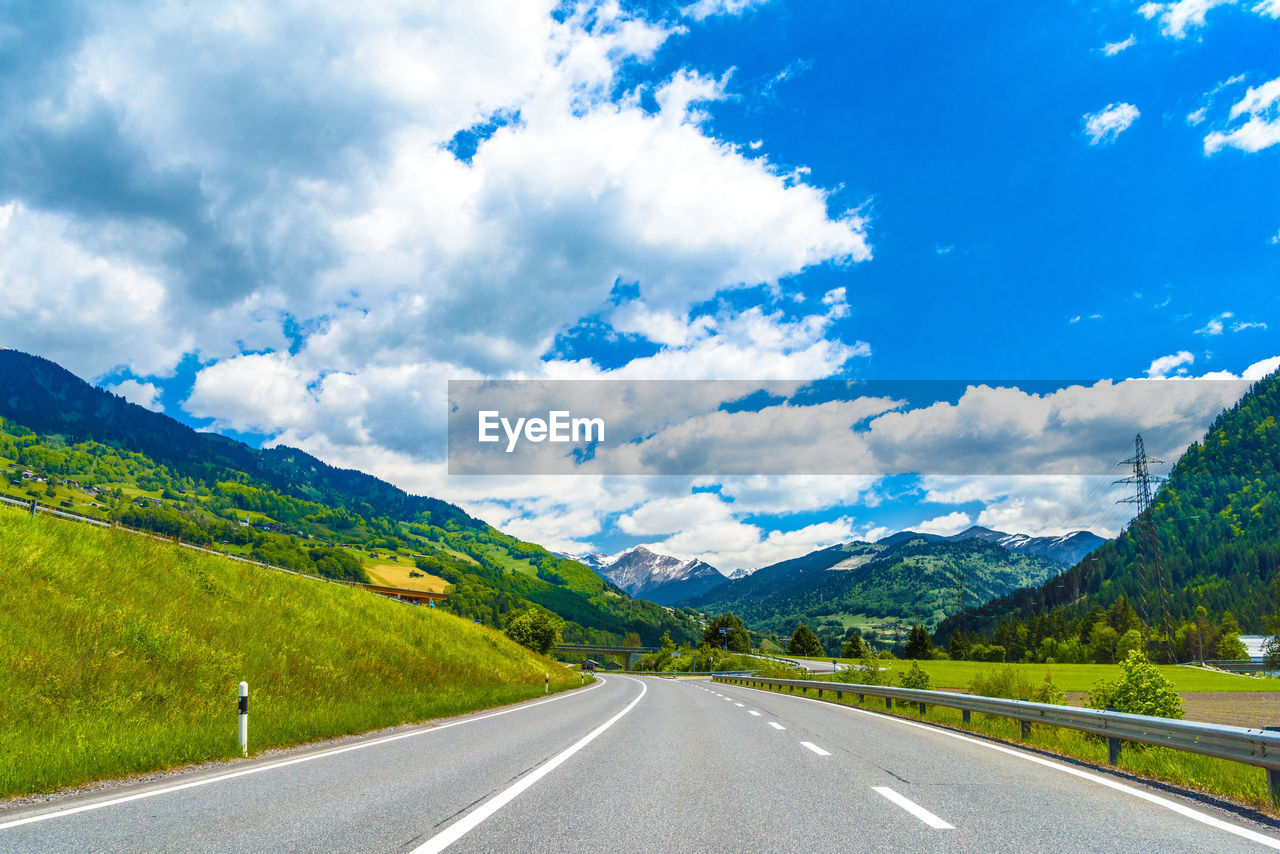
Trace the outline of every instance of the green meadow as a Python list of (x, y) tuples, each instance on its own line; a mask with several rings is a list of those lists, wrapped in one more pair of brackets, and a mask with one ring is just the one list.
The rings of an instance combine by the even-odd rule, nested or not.
[[(1068, 692), (1088, 692), (1100, 681), (1113, 681), (1121, 677), (1120, 666), (1111, 664), (1001, 663), (942, 660), (926, 660), (917, 663), (929, 674), (933, 688), (941, 690), (966, 690), (975, 675), (1007, 667), (1023, 672), (1032, 683), (1039, 684), (1047, 673), (1051, 674), (1053, 682), (1062, 690)], [(1224, 673), (1190, 666), (1161, 666), (1158, 670), (1171, 681), (1177, 692), (1280, 692), (1280, 679), (1255, 677)], [(914, 662), (898, 660), (880, 660), (880, 666), (892, 668), (895, 682), (897, 673), (908, 670)], [(842, 665), (858, 665), (861, 661), (852, 659), (834, 659)], [(811, 660), (832, 661), (831, 657)]]

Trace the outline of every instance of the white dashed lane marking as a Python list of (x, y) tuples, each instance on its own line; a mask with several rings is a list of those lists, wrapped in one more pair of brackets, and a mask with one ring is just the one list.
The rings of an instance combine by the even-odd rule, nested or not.
[(929, 811), (888, 787), (873, 787), (873, 790), (931, 827), (938, 830), (954, 829), (954, 826), (948, 823)]

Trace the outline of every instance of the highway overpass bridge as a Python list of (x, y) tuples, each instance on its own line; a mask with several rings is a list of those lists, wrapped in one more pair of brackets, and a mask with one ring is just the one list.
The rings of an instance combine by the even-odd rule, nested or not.
[(620, 656), (624, 657), (626, 669), (631, 670), (642, 655), (659, 651), (660, 647), (595, 645), (589, 644), (560, 644), (552, 648), (554, 652), (569, 655), (584, 655), (590, 657)]

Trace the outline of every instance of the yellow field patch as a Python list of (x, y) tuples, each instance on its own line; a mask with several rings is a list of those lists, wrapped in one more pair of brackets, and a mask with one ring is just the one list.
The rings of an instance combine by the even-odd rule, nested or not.
[(409, 572), (422, 573), (414, 567), (391, 563), (368, 564), (364, 568), (374, 584), (428, 592), (443, 593), (448, 584), (444, 579), (425, 573), (420, 577), (410, 577)]

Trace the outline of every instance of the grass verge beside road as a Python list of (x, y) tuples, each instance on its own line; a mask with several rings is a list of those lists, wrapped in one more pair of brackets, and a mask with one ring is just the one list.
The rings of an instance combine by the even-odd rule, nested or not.
[(517, 645), (499, 633), (438, 610), (402, 604), (360, 590), (202, 554), (142, 537), (0, 508), (0, 733), (0, 797), (53, 790), (90, 781), (238, 755), (236, 689), (242, 679), (250, 684), (250, 749), (256, 751), (508, 704), (541, 695), (549, 672), (553, 692), (580, 685), (580, 676)]
[[(1160, 781), (1222, 797), (1273, 815), (1280, 814), (1271, 804), (1264, 769), (1168, 748), (1125, 743), (1117, 768), (1140, 777)], [(1032, 726), (1030, 738), (1022, 738), (1020, 721), (973, 712), (970, 724), (963, 723), (961, 710), (927, 705), (925, 715), (921, 717), (916, 706), (895, 704), (892, 710), (887, 712), (883, 698), (869, 696), (860, 704), (855, 689), (836, 702), (829, 691), (821, 700), (905, 718), (944, 725), (952, 728), (989, 736), (1102, 766), (1108, 766), (1107, 747), (1104, 740), (1074, 730), (1037, 724)], [(806, 679), (839, 681), (827, 676), (810, 674)], [(815, 690), (795, 692), (797, 696), (818, 697)]]

